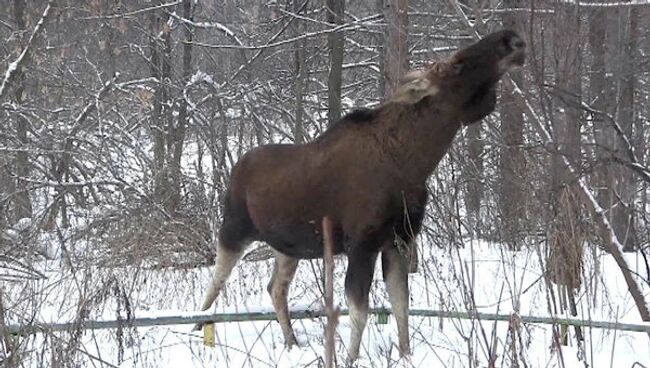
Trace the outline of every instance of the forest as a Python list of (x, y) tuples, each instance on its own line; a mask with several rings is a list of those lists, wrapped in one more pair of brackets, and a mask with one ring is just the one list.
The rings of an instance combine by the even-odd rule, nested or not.
[[(312, 141), (345, 115), (360, 108), (375, 108), (391, 97), (407, 73), (441, 61), (493, 31), (514, 29), (526, 43), (526, 65), (507, 73), (498, 84), (496, 109), (479, 123), (464, 126), (427, 183), (429, 195), (422, 229), (415, 244), (418, 262), (412, 264), (410, 302), (412, 310), (441, 312), (435, 317), (421, 315), (410, 318), (412, 356), (399, 357), (394, 320), (371, 315), (362, 343), (359, 367), (650, 367), (650, 146), (650, 3), (646, 0), (267, 0), (2, 0), (0, 8), (0, 202), (0, 365), (8, 367), (159, 367), (163, 366), (324, 367), (326, 318), (294, 319), (298, 347), (286, 348), (276, 319), (216, 323), (216, 343), (205, 344), (204, 335), (183, 324), (136, 327), (131, 322), (139, 318), (198, 312), (211, 275), (230, 171), (244, 152), (269, 143), (301, 144)], [(211, 312), (246, 313), (273, 310), (267, 289), (274, 257), (269, 245), (257, 241), (249, 247)], [(321, 310), (325, 293), (323, 260), (302, 260), (288, 296), (291, 310)], [(340, 316), (333, 360), (344, 367), (351, 322)], [(346, 257), (334, 259), (334, 303), (345, 310), (344, 282)], [(370, 297), (371, 308), (390, 308), (381, 272), (376, 270)], [(118, 320), (117, 328), (92, 329), (87, 321)], [(510, 316), (500, 322), (481, 318), (482, 313)], [(549, 323), (527, 322), (526, 316), (549, 318)], [(619, 324), (635, 324), (636, 332), (616, 329)], [(63, 332), (52, 328), (51, 323), (70, 323)], [(581, 326), (561, 322), (563, 318), (581, 319)], [(607, 321), (607, 328), (589, 326), (591, 321)]]

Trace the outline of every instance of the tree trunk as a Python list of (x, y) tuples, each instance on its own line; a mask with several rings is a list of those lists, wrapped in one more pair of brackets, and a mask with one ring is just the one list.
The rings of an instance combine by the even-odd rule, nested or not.
[(483, 162), (482, 155), (484, 144), (482, 138), (482, 124), (474, 124), (467, 127), (465, 137), (467, 147), (467, 160), (463, 165), (463, 174), (466, 185), (465, 190), (465, 206), (468, 216), (467, 220), (470, 225), (470, 229), (474, 230), (476, 236), (481, 236), (481, 230), (480, 207), (483, 194), (483, 185), (481, 180), (483, 169)]
[[(473, 124), (466, 127), (463, 141), (465, 145), (467, 158), (461, 163), (462, 177), (465, 185), (462, 188), (464, 195), (465, 208), (467, 215), (466, 219), (468, 227), (474, 236), (481, 237), (483, 225), (481, 219), (480, 209), (483, 197), (484, 185), (482, 181), (483, 177), (483, 158), (484, 142), (482, 137), (484, 128), (483, 124)], [(481, 12), (480, 5), (477, 1), (459, 0), (456, 5), (462, 5), (467, 9), (472, 9), (475, 29), (479, 29), (485, 26), (482, 21), (478, 16)], [(461, 41), (461, 47), (469, 46), (468, 41)], [(467, 16), (465, 12), (462, 15)]]
[(154, 153), (153, 171), (154, 179), (154, 191), (155, 197), (163, 206), (166, 210), (173, 209), (174, 187), (169, 173), (170, 165), (168, 160), (172, 157), (174, 148), (170, 139), (174, 128), (174, 120), (172, 114), (170, 96), (168, 85), (171, 79), (171, 30), (166, 22), (161, 19), (158, 13), (152, 12), (151, 20), (152, 24), (151, 29), (154, 36), (151, 41), (151, 65), (152, 75), (159, 81), (154, 97), (151, 126), (154, 145), (153, 149)]
[[(592, 55), (590, 82), (590, 91), (593, 108), (612, 115), (617, 111), (616, 106), (610, 102), (616, 94), (616, 81), (612, 77), (611, 69), (618, 71), (620, 64), (618, 121), (628, 138), (632, 138), (634, 85), (631, 49), (635, 42), (632, 37), (631, 27), (622, 51), (622, 55), (614, 50), (624, 37), (618, 37), (619, 32), (625, 35), (625, 29), (620, 30), (607, 26), (612, 23), (618, 24), (612, 11), (604, 8), (597, 8), (590, 11), (589, 24), (589, 43)], [(599, 203), (608, 213), (610, 221), (618, 237), (624, 245), (624, 249), (632, 251), (635, 247), (635, 236), (630, 205), (634, 196), (631, 176), (627, 169), (622, 169), (611, 162), (612, 155), (620, 156), (616, 151), (621, 145), (620, 139), (611, 123), (602, 117), (594, 115), (594, 137), (596, 144), (594, 156), (598, 163), (594, 179)], [(606, 57), (611, 60), (611, 68), (607, 66)], [(621, 55), (620, 60), (615, 59), (615, 55)]]
[[(649, 157), (647, 151), (647, 142), (646, 137), (648, 129), (647, 125), (648, 119), (643, 117), (648, 115), (648, 104), (639, 103), (634, 107), (637, 110), (636, 117), (633, 122), (635, 134), (633, 136), (632, 145), (640, 164), (646, 167), (650, 166)], [(637, 8), (633, 9), (632, 20), (635, 18), (636, 26), (632, 28), (636, 32), (633, 36), (635, 40), (639, 37), (639, 32), (642, 32), (638, 25), (638, 19), (649, 19), (650, 15), (650, 9), (646, 7), (641, 9)], [(648, 208), (650, 188), (648, 182), (642, 181), (639, 194), (641, 198), (637, 208)], [(637, 47), (632, 49), (633, 53), (637, 58), (635, 58), (635, 63), (643, 62), (641, 55), (647, 55), (649, 50), (643, 47), (644, 42), (637, 42)], [(644, 85), (638, 85), (638, 91), (639, 95), (647, 91)], [(639, 231), (645, 227), (639, 222)], [(633, 68), (641, 68), (634, 63)]]
[(550, 207), (553, 218), (548, 236), (549, 250), (546, 274), (558, 287), (559, 302), (561, 310), (566, 310), (571, 307), (566, 301), (572, 299), (574, 291), (580, 287), (583, 258), (584, 232), (579, 225), (580, 208), (574, 174), (565, 164), (565, 160), (574, 168), (579, 168), (581, 163), (580, 128), (583, 119), (580, 108), (581, 94), (580, 66), (582, 60), (580, 50), (580, 7), (563, 4), (557, 7), (555, 31), (553, 38), (556, 64), (555, 73), (555, 93), (554, 110), (559, 112), (552, 117), (552, 126), (556, 145), (552, 161), (552, 194)]
[(407, 39), (408, 31), (408, 0), (384, 0), (383, 5), (384, 16), (387, 26), (385, 34), (384, 47), (384, 94), (385, 98), (389, 98), (394, 92), (397, 87), (402, 76), (407, 72), (409, 63), (408, 60)]
[[(590, 99), (594, 108), (602, 112), (610, 113), (611, 107), (609, 103), (610, 98), (613, 91), (613, 84), (607, 73), (605, 63), (606, 43), (606, 12), (601, 8), (597, 8), (590, 11), (589, 18), (589, 45), (591, 49), (592, 59), (590, 74)], [(598, 146), (595, 149), (594, 158), (599, 161), (606, 161), (606, 156), (605, 147), (611, 147), (613, 133), (604, 119), (594, 115), (594, 140)], [(597, 197), (601, 205), (607, 208), (611, 206), (611, 191), (607, 189), (611, 180), (610, 165), (603, 165), (603, 167), (595, 173), (595, 184), (598, 189)]]
[[(384, 33), (383, 47), (379, 56), (380, 62), (380, 66), (383, 76), (380, 80), (379, 89), (383, 94), (385, 99), (390, 98), (399, 85), (402, 76), (407, 72), (409, 67), (407, 42), (408, 30), (408, 0), (378, 0), (377, 5), (382, 12), (387, 26)], [(418, 257), (416, 244), (413, 241), (410, 245), (412, 248), (409, 254), (409, 273), (416, 273), (418, 266)]]
[[(342, 109), (341, 104), (342, 69), (344, 46), (344, 35), (342, 31), (339, 31), (328, 34), (329, 62), (328, 87), (328, 125), (330, 126), (340, 118)], [(331, 24), (343, 24), (345, 4), (345, 0), (327, 0), (326, 8), (327, 14), (327, 21)]]
[[(623, 49), (621, 53), (620, 70), (619, 106), (617, 120), (624, 133), (629, 141), (634, 141), (633, 131), (635, 116), (634, 100), (635, 90), (635, 51), (637, 47), (638, 29), (638, 11), (633, 6), (628, 9), (622, 11), (620, 24), (628, 25), (627, 30), (623, 30)], [(623, 243), (625, 251), (634, 251), (637, 247), (637, 238), (634, 224), (633, 211), (633, 205), (635, 198), (636, 187), (633, 174), (628, 168), (617, 166), (618, 180), (616, 184), (616, 192), (620, 197), (618, 205), (612, 209), (612, 224), (618, 237)], [(617, 147), (623, 147), (620, 137), (617, 141)], [(622, 154), (621, 159), (625, 160)]]
[[(28, 140), (27, 136), (28, 122), (21, 114), (16, 114), (16, 127), (17, 137), (21, 145), (21, 149), (16, 155), (15, 162), (16, 186), (19, 190), (14, 199), (14, 221), (18, 221), (22, 218), (31, 218), (33, 214), (32, 204), (29, 196), (28, 185), (24, 178), (28, 177), (30, 172), (30, 165), (26, 149), (27, 149)], [(16, 75), (15, 101), (18, 106), (22, 105), (25, 99), (25, 78), (25, 66), (30, 64), (29, 56), (18, 69)], [(17, 27), (21, 34), (24, 34), (26, 29), (25, 14), (24, 15), (25, 5), (24, 0), (14, 0), (14, 14)]]
[[(150, 41), (151, 57), (150, 62), (151, 74), (158, 82), (154, 96), (150, 123), (151, 133), (153, 140), (153, 151), (154, 157), (152, 170), (154, 182), (154, 192), (156, 197), (159, 197), (162, 184), (160, 182), (163, 175), (165, 152), (164, 125), (162, 124), (163, 118), (163, 104), (165, 95), (161, 62), (162, 54), (156, 38), (152, 36)], [(159, 18), (155, 12), (151, 12), (150, 18), (152, 35), (156, 35), (159, 31)]]
[[(305, 40), (301, 39), (295, 43), (294, 57), (295, 79), (294, 88), (296, 101), (295, 106), (294, 137), (294, 143), (304, 143), (304, 129), (303, 125), (304, 101), (304, 91), (306, 82), (305, 61)], [(300, 35), (302, 32), (302, 24), (297, 18), (294, 22), (294, 32), (296, 36)], [(301, 7), (301, 2), (298, 0), (293, 0), (293, 6), (295, 14), (299, 14)]]
[[(180, 203), (182, 173), (181, 172), (181, 160), (186, 132), (189, 121), (188, 112), (188, 104), (183, 95), (180, 99), (178, 119), (177, 123), (171, 126), (168, 134), (168, 138), (171, 148), (171, 156), (169, 160), (171, 183), (170, 197), (167, 210), (173, 212), (177, 209)], [(193, 34), (192, 25), (185, 24), (185, 39), (186, 41), (183, 45), (183, 61), (182, 78), (180, 84), (183, 86), (187, 85), (191, 76), (191, 58), (192, 48), (191, 43)], [(184, 0), (183, 5), (183, 18), (193, 20), (192, 10), (193, 12), (192, 0)]]
[[(523, 111), (514, 101), (514, 96), (510, 85), (504, 85), (501, 95), (500, 102), (501, 132), (505, 145), (501, 148), (500, 163), (501, 181), (498, 202), (501, 221), (499, 225), (502, 230), (503, 239), (511, 249), (518, 249), (523, 232), (522, 226), (526, 223), (526, 197), (523, 192), (522, 184), (526, 165), (524, 154), (522, 150), (523, 138)], [(503, 28), (521, 31), (520, 21), (515, 14), (503, 14)], [(514, 70), (509, 73), (513, 80), (521, 87), (523, 79), (522, 71)], [(518, 1), (509, 0), (504, 3), (506, 8), (516, 7)]]

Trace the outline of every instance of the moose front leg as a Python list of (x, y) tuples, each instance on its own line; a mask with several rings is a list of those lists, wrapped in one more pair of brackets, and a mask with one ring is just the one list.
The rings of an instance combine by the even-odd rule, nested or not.
[(461, 122), (464, 124), (469, 124), (477, 122), (481, 120), (494, 111), (497, 99), (496, 95), (496, 91), (494, 87), (486, 87), (479, 90), (469, 102), (462, 108), (461, 115)]
[(400, 356), (410, 355), (409, 338), (409, 327), (408, 323), (409, 301), (408, 270), (408, 256), (400, 253), (394, 243), (387, 243), (382, 250), (382, 271), (393, 313), (397, 323), (399, 348)]
[(369, 306), (369, 296), (370, 288), (374, 273), (374, 269), (378, 252), (364, 249), (361, 246), (351, 249), (348, 256), (348, 266), (345, 281), (345, 289), (351, 324), (351, 336), (348, 351), (348, 361), (353, 362), (358, 358), (361, 340), (366, 325)]
[(286, 347), (290, 348), (297, 342), (291, 324), (287, 300), (288, 290), (295, 275), (299, 260), (285, 255), (275, 250), (275, 259), (272, 277), (268, 285), (267, 290), (271, 297), (275, 312), (283, 334)]

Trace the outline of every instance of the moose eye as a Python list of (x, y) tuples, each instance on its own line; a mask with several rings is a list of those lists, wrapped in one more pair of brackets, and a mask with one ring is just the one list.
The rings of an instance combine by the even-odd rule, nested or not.
[(505, 51), (511, 51), (512, 49), (513, 44), (512, 43), (513, 39), (510, 37), (504, 37), (502, 41), (503, 47)]
[(463, 63), (459, 62), (452, 65), (451, 70), (451, 74), (455, 76), (459, 75), (462, 71), (464, 67)]

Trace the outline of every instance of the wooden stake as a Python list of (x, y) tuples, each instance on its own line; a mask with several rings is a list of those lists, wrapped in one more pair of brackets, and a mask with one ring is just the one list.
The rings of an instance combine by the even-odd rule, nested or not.
[(325, 331), (325, 368), (331, 368), (335, 367), (335, 341), (334, 336), (338, 322), (339, 310), (334, 308), (333, 295), (333, 273), (334, 263), (333, 254), (334, 250), (333, 235), (333, 227), (331, 221), (328, 217), (324, 217), (322, 223), (323, 230), (324, 250), (325, 286), (325, 308), (328, 321)]

